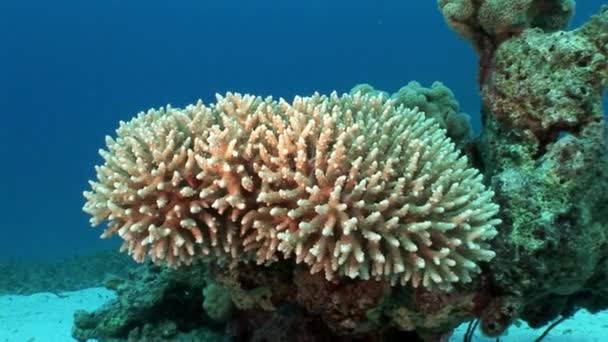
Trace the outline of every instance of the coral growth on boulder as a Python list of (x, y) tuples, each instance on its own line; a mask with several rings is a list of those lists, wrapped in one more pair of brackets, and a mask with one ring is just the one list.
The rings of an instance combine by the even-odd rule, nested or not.
[(591, 21), (576, 31), (548, 33), (535, 29), (526, 30), (519, 36), (505, 42), (496, 50), (493, 69), (482, 89), (483, 102), (504, 128), (513, 128), (514, 134), (524, 134), (525, 138), (542, 145), (556, 140), (561, 133), (578, 134), (591, 124), (601, 122), (603, 117), (601, 100), (603, 89), (608, 83), (608, 52), (602, 50), (602, 46), (608, 41), (607, 24), (601, 24), (601, 17), (597, 16)]
[(448, 25), (462, 37), (472, 43), (479, 51), (483, 51), (483, 45), (490, 41), (497, 45), (504, 40), (529, 28), (539, 28), (545, 31), (556, 31), (566, 27), (574, 11), (575, 0), (438, 0), (439, 7)]
[[(518, 294), (523, 305), (522, 317), (535, 325), (572, 312), (580, 297), (596, 297), (596, 303), (606, 301), (600, 293), (606, 290), (605, 285), (592, 281), (605, 273), (601, 266), (608, 253), (608, 217), (606, 207), (608, 200), (608, 167), (605, 118), (602, 108), (602, 94), (608, 83), (608, 7), (578, 29), (567, 32), (543, 32), (537, 29), (529, 29), (501, 44), (495, 52), (491, 70), (482, 86), (484, 132), (479, 145), (486, 173), (501, 205), (501, 217), (505, 224), (494, 243), (498, 256), (490, 266), (492, 282), (503, 293)], [(503, 326), (496, 334), (502, 333), (508, 324), (498, 324), (494, 327)], [(547, 307), (547, 301), (553, 309), (537, 310)]]
[(92, 224), (110, 221), (104, 237), (119, 234), (125, 241), (123, 247), (140, 262), (149, 254), (153, 261), (180, 267), (206, 255), (267, 263), (277, 260), (280, 255), (308, 265), (312, 273), (323, 272), (327, 280), (342, 276), (365, 279), (384, 279), (397, 283), (448, 288), (455, 282), (470, 282), (472, 274), (479, 272), (478, 262), (490, 260), (494, 255), (486, 242), (496, 234), (498, 206), (491, 201), (492, 192), (486, 190), (478, 171), (471, 168), (436, 122), (414, 109), (408, 109), (381, 95), (365, 94), (298, 97), (291, 103), (229, 93), (210, 106), (199, 103), (180, 110), (171, 108), (151, 110), (120, 126), (117, 139), (107, 138), (108, 151), (100, 151), (106, 163), (97, 168), (99, 182), (92, 182), (84, 210), (92, 215)]

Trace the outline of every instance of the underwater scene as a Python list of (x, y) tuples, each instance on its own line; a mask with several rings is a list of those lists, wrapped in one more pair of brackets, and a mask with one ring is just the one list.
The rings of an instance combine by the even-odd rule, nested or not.
[(608, 0), (447, 0), (169, 1), (153, 0), (59, 1), (0, 1), (0, 142), (2, 193), (0, 200), (0, 342), (141, 341), (373, 342), (394, 341), (433, 342), (608, 341), (608, 147), (606, 117), (608, 110)]

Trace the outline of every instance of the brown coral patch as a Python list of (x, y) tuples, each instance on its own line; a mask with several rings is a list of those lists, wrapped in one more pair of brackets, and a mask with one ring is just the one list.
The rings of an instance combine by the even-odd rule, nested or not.
[(297, 288), (297, 302), (301, 305), (311, 314), (320, 315), (325, 323), (334, 331), (341, 335), (354, 335), (368, 333), (376, 328), (367, 319), (368, 310), (378, 306), (382, 299), (391, 292), (388, 282), (352, 280), (337, 283), (326, 281), (322, 275), (316, 274), (312, 275), (305, 271), (295, 271), (294, 282)]

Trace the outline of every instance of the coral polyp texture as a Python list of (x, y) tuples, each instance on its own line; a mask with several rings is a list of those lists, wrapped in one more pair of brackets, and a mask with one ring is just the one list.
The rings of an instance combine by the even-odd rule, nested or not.
[(446, 135), (461, 149), (471, 142), (472, 131), (469, 115), (459, 112), (459, 104), (452, 91), (441, 82), (434, 82), (429, 88), (421, 86), (420, 82), (412, 81), (400, 88), (397, 92), (390, 94), (384, 91), (375, 89), (370, 84), (360, 84), (352, 88), (350, 92), (352, 94), (359, 92), (363, 93), (380, 94), (391, 98), (396, 106), (402, 105), (409, 108), (417, 107), (420, 111), (424, 112), (426, 116), (435, 120), (439, 123), (440, 127), (446, 129)]
[(98, 182), (91, 182), (92, 191), (84, 193), (87, 200), (84, 210), (92, 215), (91, 224), (110, 222), (102, 237), (118, 234), (124, 241), (123, 247), (139, 262), (149, 255), (154, 262), (177, 266), (191, 263), (204, 256), (245, 261), (252, 260), (264, 265), (284, 257), (309, 266), (311, 273), (322, 272), (328, 280), (344, 277), (382, 280), (416, 286), (450, 288), (452, 283), (469, 281), (480, 270), (478, 263), (492, 259), (495, 255), (487, 242), (496, 235), (498, 206), (492, 202), (493, 193), (484, 187), (481, 174), (470, 166), (436, 121), (417, 110), (395, 105), (394, 101), (381, 94), (314, 95), (310, 97), (296, 97), (293, 102), (229, 93), (208, 106), (200, 102), (182, 109), (167, 108), (141, 113), (128, 123), (121, 123), (116, 139), (107, 138), (107, 149), (100, 152), (106, 163), (96, 168)]

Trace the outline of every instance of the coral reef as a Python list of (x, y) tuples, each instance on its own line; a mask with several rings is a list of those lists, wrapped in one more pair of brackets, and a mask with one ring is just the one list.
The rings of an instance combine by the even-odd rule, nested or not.
[(322, 272), (329, 281), (338, 277), (384, 280), (396, 283), (449, 288), (453, 282), (471, 282), (471, 275), (480, 271), (477, 263), (490, 260), (494, 255), (487, 243), (496, 233), (498, 206), (491, 202), (492, 193), (486, 190), (479, 174), (458, 151), (437, 123), (416, 110), (406, 108), (410, 91), (402, 90), (394, 101), (381, 95), (365, 94), (298, 97), (292, 103), (230, 93), (209, 107), (199, 103), (182, 110), (168, 108), (141, 114), (119, 128), (117, 141), (107, 137), (108, 151), (101, 151), (106, 163), (97, 169), (99, 182), (91, 182), (93, 192), (84, 192), (87, 200), (84, 210), (92, 215), (92, 224), (110, 221), (104, 238), (116, 233), (125, 240), (123, 247), (139, 262), (149, 254), (154, 262), (166, 261), (171, 267), (189, 263), (203, 256), (212, 255), (222, 261), (227, 257), (247, 261), (253, 258), (260, 264), (276, 261), (279, 256), (309, 265), (312, 273)]
[[(169, 268), (147, 263), (131, 273), (128, 279), (113, 279), (106, 284), (118, 292), (118, 298), (95, 313), (78, 312), (73, 333), (77, 339), (98, 338), (109, 341), (153, 339), (173, 340), (292, 341), (447, 341), (455, 326), (477, 318), (483, 334), (500, 337), (518, 318), (537, 328), (559, 317), (569, 317), (582, 307), (594, 312), (608, 308), (608, 153), (602, 95), (608, 85), (608, 6), (575, 31), (562, 31), (572, 13), (573, 1), (547, 0), (498, 1), (438, 0), (447, 22), (457, 33), (470, 40), (480, 53), (479, 80), (483, 107), (481, 136), (473, 141), (450, 91), (436, 83), (430, 89), (413, 82), (392, 95), (364, 84), (353, 88), (350, 94), (296, 98), (293, 103), (229, 94), (213, 105), (151, 111), (121, 125), (116, 141), (108, 137), (108, 151), (101, 151), (107, 163), (97, 169), (99, 180), (86, 195), (85, 211), (93, 215), (92, 223), (111, 222), (104, 236), (118, 233), (125, 241), (124, 247), (140, 262), (149, 254), (156, 263), (190, 267)], [(460, 149), (470, 149), (484, 176), (471, 167)]]

